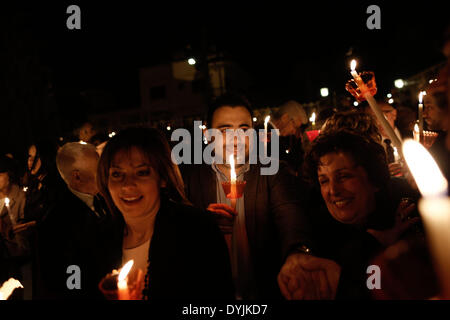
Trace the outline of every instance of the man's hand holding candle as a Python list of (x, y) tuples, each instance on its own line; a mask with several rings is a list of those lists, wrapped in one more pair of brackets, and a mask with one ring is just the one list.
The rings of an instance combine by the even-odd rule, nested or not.
[(234, 219), (237, 215), (237, 211), (230, 206), (226, 204), (218, 203), (213, 203), (208, 206), (207, 210), (214, 213), (219, 227), (224, 234), (231, 234), (233, 227)]

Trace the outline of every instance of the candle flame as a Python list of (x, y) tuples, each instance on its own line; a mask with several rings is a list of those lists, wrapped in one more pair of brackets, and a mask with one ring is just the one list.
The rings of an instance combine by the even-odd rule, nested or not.
[(315, 122), (316, 118), (316, 116), (315, 112), (313, 112), (309, 120), (311, 122)]
[(422, 104), (423, 102), (423, 96), (426, 95), (426, 91), (421, 91), (419, 94), (419, 103)]
[(417, 123), (414, 125), (414, 131), (417, 133), (419, 133), (419, 127)]
[(354, 58), (351, 62), (350, 66), (351, 70), (351, 71), (355, 71), (357, 63), (355, 59)]
[(235, 168), (234, 155), (230, 155), (229, 160), (231, 169), (230, 170), (230, 179), (232, 183), (234, 182), (235, 184), (236, 180), (236, 173)]
[(270, 115), (269, 115), (265, 117), (264, 124), (266, 128), (267, 126), (267, 125), (270, 120)]
[(403, 151), (404, 157), (420, 191), (423, 196), (437, 196), (446, 194), (448, 186), (448, 182), (444, 177), (441, 171), (433, 158), (425, 148), (419, 143), (408, 138), (403, 145)]
[(17, 280), (12, 278), (11, 277), (8, 281), (4, 282), (0, 289), (0, 300), (7, 300), (12, 293), (16, 288), (23, 288), (22, 284)]
[(123, 281), (126, 278), (134, 263), (134, 260), (130, 260), (123, 266), (119, 274), (118, 279), (119, 282)]
[(10, 201), (10, 200), (7, 196), (4, 200), (5, 206), (8, 207), (9, 207)]

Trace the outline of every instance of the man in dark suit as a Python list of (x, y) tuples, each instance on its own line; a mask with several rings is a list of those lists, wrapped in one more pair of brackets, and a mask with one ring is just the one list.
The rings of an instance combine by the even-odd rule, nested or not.
[[(286, 299), (307, 299), (334, 298), (340, 270), (338, 265), (332, 261), (315, 257), (311, 253), (311, 246), (308, 223), (302, 211), (301, 198), (303, 189), (289, 172), (284, 164), (280, 163), (278, 172), (271, 175), (261, 175), (260, 170), (262, 166), (258, 164), (239, 164), (239, 150), (244, 149), (247, 161), (251, 142), (234, 138), (230, 145), (226, 143), (214, 150), (221, 153), (220, 157), (224, 156), (228, 147), (236, 159), (236, 180), (246, 180), (244, 196), (232, 203), (225, 195), (221, 182), (228, 181), (230, 174), (230, 167), (223, 158), (223, 164), (218, 163), (197, 165), (186, 165), (181, 168), (185, 184), (187, 197), (197, 207), (206, 208), (217, 217), (217, 221), (224, 233), (231, 237), (229, 244), (231, 263), (237, 299), (281, 298), (280, 292)], [(227, 141), (225, 131), (241, 129), (245, 131), (252, 128), (252, 112), (247, 101), (239, 97), (229, 95), (218, 98), (211, 106), (208, 115), (208, 125), (223, 132), (223, 141)]]
[(56, 160), (59, 173), (66, 183), (67, 187), (60, 190), (54, 208), (46, 217), (38, 229), (38, 261), (37, 265), (36, 294), (38, 298), (51, 299), (90, 299), (103, 298), (97, 286), (102, 277), (111, 271), (106, 261), (100, 261), (103, 251), (108, 249), (106, 233), (109, 226), (110, 218), (101, 198), (97, 195), (96, 170), (99, 157), (93, 145), (76, 143), (66, 143), (58, 152)]

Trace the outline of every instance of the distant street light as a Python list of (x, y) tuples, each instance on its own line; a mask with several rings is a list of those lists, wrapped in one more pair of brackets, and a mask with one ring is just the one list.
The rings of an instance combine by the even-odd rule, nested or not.
[(392, 94), (390, 93), (388, 93), (387, 96), (387, 98), (392, 98)]
[(393, 100), (392, 98), (388, 100), (389, 105), (390, 104), (394, 103), (394, 98)]
[(353, 104), (356, 108), (359, 104), (357, 101), (354, 101)]
[(394, 83), (395, 87), (400, 89), (404, 87), (405, 84), (403, 80), (402, 79), (398, 79), (394, 81)]
[(189, 58), (188, 61), (189, 65), (195, 65), (196, 64), (196, 60), (193, 58)]
[(320, 91), (321, 96), (323, 97), (327, 97), (329, 95), (329, 91), (328, 88), (324, 87), (326, 88), (321, 88)]

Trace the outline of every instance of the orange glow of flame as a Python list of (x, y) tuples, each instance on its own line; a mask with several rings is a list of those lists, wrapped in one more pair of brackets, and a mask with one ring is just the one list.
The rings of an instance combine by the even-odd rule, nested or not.
[(423, 102), (423, 96), (426, 95), (426, 91), (421, 91), (419, 94), (419, 103), (422, 104)]
[(234, 155), (230, 155), (229, 159), (230, 163), (230, 168), (231, 166), (230, 173), (230, 177), (231, 183), (236, 183), (236, 175), (234, 159)]
[(0, 289), (0, 300), (7, 300), (12, 293), (16, 288), (23, 288), (22, 284), (17, 280), (12, 278), (11, 277), (8, 281), (4, 282)]
[(128, 275), (134, 263), (134, 260), (130, 260), (123, 266), (119, 274), (118, 279), (119, 282), (124, 281)]

